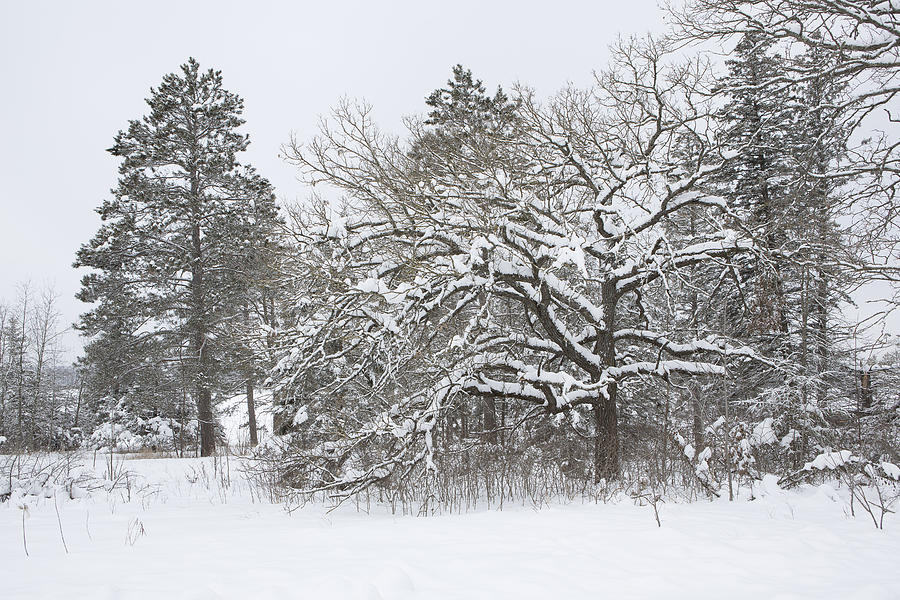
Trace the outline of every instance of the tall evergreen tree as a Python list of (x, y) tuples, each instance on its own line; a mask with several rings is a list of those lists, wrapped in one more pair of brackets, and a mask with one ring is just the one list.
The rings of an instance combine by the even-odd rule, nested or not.
[[(237, 130), (243, 123), (243, 99), (223, 88), (221, 71), (202, 71), (197, 61), (191, 58), (178, 72), (168, 74), (148, 98), (149, 114), (132, 122), (116, 136), (110, 153), (122, 159), (118, 186), (98, 210), (104, 223), (93, 239), (79, 250), (75, 265), (96, 270), (84, 277), (79, 299), (97, 304), (81, 318), (80, 326), (86, 334), (128, 340), (150, 338), (157, 339), (164, 354), (157, 360), (180, 364), (198, 411), (201, 455), (210, 455), (216, 447), (212, 395), (221, 390), (223, 372), (229, 368), (219, 335), (224, 322), (238, 312), (248, 283), (233, 274), (250, 230), (271, 226), (277, 212), (271, 186), (250, 167), (242, 166), (236, 158), (249, 144), (248, 137)], [(127, 351), (119, 345), (113, 353)]]
[(789, 229), (793, 223), (793, 204), (789, 189), (790, 134), (793, 128), (794, 117), (787, 86), (771, 84), (780, 78), (779, 57), (772, 52), (772, 42), (764, 36), (748, 32), (736, 46), (731, 60), (726, 61), (729, 72), (719, 86), (729, 99), (721, 113), (725, 124), (725, 144), (737, 155), (723, 173), (724, 191), (732, 200), (732, 206), (742, 218), (744, 224), (757, 239), (764, 252), (762, 256), (743, 265), (741, 275), (750, 285), (741, 301), (747, 310), (737, 333), (743, 335), (750, 333), (770, 338), (773, 349), (780, 346), (783, 352), (788, 330), (788, 301), (784, 284), (787, 269), (783, 255), (790, 240)]
[(830, 368), (828, 359), (835, 342), (834, 316), (846, 286), (836, 267), (853, 261), (844, 247), (836, 220), (841, 210), (841, 179), (825, 176), (843, 155), (848, 130), (840, 125), (838, 110), (845, 84), (830, 72), (828, 52), (819, 48), (797, 58), (779, 56), (773, 38), (761, 32), (746, 32), (736, 46), (720, 88), (729, 99), (722, 112), (727, 144), (735, 155), (720, 184), (720, 192), (731, 197), (742, 224), (758, 241), (759, 252), (745, 258), (735, 271), (735, 278), (748, 284), (742, 290), (737, 285), (722, 304), (722, 324), (728, 334), (754, 342), (784, 362), (789, 371), (778, 371), (756, 365), (738, 374), (731, 398), (763, 400), (769, 414), (777, 415), (784, 430), (800, 430), (803, 443), (795, 447), (794, 462), (804, 459), (807, 434), (816, 428), (815, 422), (826, 397), (825, 377)]
[[(856, 262), (853, 246), (849, 244), (838, 222), (846, 208), (845, 179), (827, 176), (846, 156), (849, 127), (842, 121), (838, 107), (846, 100), (847, 80), (834, 69), (839, 57), (825, 48), (813, 47), (797, 59), (798, 67), (816, 76), (808, 76), (799, 88), (800, 106), (792, 147), (794, 166), (797, 174), (793, 187), (799, 214), (797, 236), (801, 245), (797, 258), (801, 275), (800, 282), (801, 293), (799, 333), (802, 351), (800, 359), (804, 372), (811, 381), (817, 408), (824, 408), (828, 394), (826, 381), (834, 366), (832, 354), (841, 337), (836, 318), (841, 303), (857, 277), (846, 266)], [(803, 386), (804, 406), (811, 401), (808, 384)]]

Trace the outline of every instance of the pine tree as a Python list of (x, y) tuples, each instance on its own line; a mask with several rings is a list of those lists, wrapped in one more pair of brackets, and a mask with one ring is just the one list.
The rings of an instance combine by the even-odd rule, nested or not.
[(426, 105), (431, 108), (425, 123), (436, 128), (440, 135), (462, 138), (472, 138), (483, 132), (499, 133), (505, 130), (516, 121), (518, 104), (510, 100), (499, 85), (493, 97), (488, 95), (482, 81), (474, 78), (471, 71), (458, 64), (452, 68), (453, 78), (447, 81), (447, 87), (434, 90), (426, 100)]
[(764, 250), (764, 256), (743, 265), (741, 277), (750, 284), (749, 297), (740, 300), (746, 309), (744, 324), (735, 334), (755, 334), (770, 338), (773, 347), (780, 346), (783, 352), (788, 330), (788, 301), (785, 290), (786, 266), (782, 255), (791, 239), (788, 231), (794, 222), (792, 197), (789, 193), (789, 142), (794, 118), (787, 86), (771, 85), (780, 78), (779, 57), (772, 53), (772, 42), (764, 36), (750, 33), (744, 36), (734, 49), (734, 58), (726, 62), (730, 73), (719, 85), (729, 99), (721, 114), (726, 127), (724, 144), (738, 155), (723, 174), (727, 194), (732, 198), (732, 205)]
[(2, 366), (2, 381), (1, 387), (3, 411), (5, 418), (1, 425), (0, 435), (8, 439), (8, 445), (22, 447), (24, 440), (24, 407), (25, 391), (27, 384), (27, 374), (25, 362), (25, 358), (29, 342), (26, 336), (25, 322), (17, 311), (10, 309), (5, 320), (5, 328), (3, 333), (4, 359)]
[(797, 235), (800, 246), (798, 253), (801, 292), (799, 334), (801, 341), (801, 366), (806, 379), (812, 383), (813, 395), (805, 383), (802, 390), (804, 410), (824, 409), (829, 390), (827, 380), (834, 370), (833, 351), (841, 337), (836, 318), (839, 308), (854, 280), (852, 272), (841, 266), (855, 263), (852, 245), (848, 244), (838, 221), (846, 208), (845, 179), (825, 176), (845, 158), (849, 130), (840, 117), (837, 107), (846, 99), (847, 84), (846, 77), (836, 76), (834, 67), (839, 59), (834, 53), (822, 48), (811, 48), (797, 59), (798, 68), (814, 75), (809, 77), (799, 86), (800, 108), (792, 146), (792, 156), (797, 174), (792, 190), (797, 201), (799, 214)]
[(426, 105), (431, 109), (424, 121), (426, 128), (409, 153), (426, 176), (442, 173), (454, 161), (471, 162), (475, 169), (500, 159), (501, 141), (514, 135), (518, 117), (518, 103), (510, 99), (499, 85), (493, 96), (488, 95), (482, 81), (474, 77), (471, 71), (457, 64), (452, 70), (452, 79), (447, 81), (447, 87), (434, 90), (426, 99)]
[(830, 349), (835, 344), (834, 313), (846, 287), (835, 266), (851, 262), (835, 220), (841, 212), (840, 179), (822, 176), (836, 165), (844, 151), (847, 129), (840, 126), (836, 108), (845, 85), (829, 71), (827, 51), (816, 50), (795, 59), (777, 55), (772, 37), (759, 32), (745, 33), (727, 64), (729, 73), (719, 85), (729, 99), (722, 112), (727, 146), (736, 154), (720, 183), (720, 192), (731, 197), (742, 224), (759, 241), (759, 252), (738, 264), (733, 277), (748, 284), (742, 292), (725, 284), (721, 322), (729, 334), (754, 343), (782, 361), (785, 369), (778, 371), (756, 365), (735, 375), (737, 383), (728, 398), (763, 400), (759, 406), (777, 418), (782, 434), (799, 433), (794, 462), (804, 459), (805, 442), (819, 408), (824, 404)]
[[(447, 87), (434, 90), (425, 100), (430, 110), (424, 122), (426, 129), (416, 141), (410, 153), (416, 164), (419, 178), (426, 181), (436, 177), (451, 175), (463, 165), (475, 171), (502, 173), (510, 171), (509, 153), (503, 144), (516, 135), (519, 104), (509, 98), (499, 85), (493, 96), (488, 94), (482, 81), (474, 77), (472, 71), (457, 63), (452, 69), (452, 78), (447, 81)], [(485, 441), (497, 443), (498, 416), (497, 401), (491, 397), (476, 399), (475, 414), (479, 414)], [(464, 437), (469, 433), (468, 406), (460, 406), (460, 435)], [(485, 183), (472, 182), (472, 194), (477, 196)], [(504, 306), (495, 306), (493, 310), (496, 315), (504, 314)]]
[[(228, 362), (232, 365), (231, 378), (240, 381), (245, 392), (250, 447), (258, 444), (255, 397), (256, 385), (274, 364), (268, 336), (276, 325), (276, 303), (280, 305), (276, 279), (278, 255), (284, 248), (280, 235), (282, 222), (274, 209), (274, 201), (255, 204), (250, 212), (232, 220), (229, 238), (241, 251), (232, 257), (230, 284), (234, 293), (234, 312), (226, 320), (220, 340), (226, 350)], [(259, 186), (251, 195), (264, 196), (273, 194), (266, 181), (258, 177), (248, 183)]]
[(203, 71), (192, 58), (176, 73), (168, 74), (148, 98), (149, 114), (133, 122), (116, 136), (110, 153), (122, 159), (118, 186), (98, 210), (104, 223), (96, 236), (79, 250), (75, 266), (96, 269), (84, 277), (79, 298), (97, 305), (83, 316), (79, 327), (88, 335), (101, 335), (107, 341), (119, 340), (109, 349), (124, 362), (127, 345), (152, 338), (162, 354), (147, 353), (155, 361), (181, 365), (181, 375), (191, 390), (199, 423), (201, 456), (210, 455), (216, 447), (212, 395), (221, 390), (223, 374), (229, 367), (218, 335), (225, 321), (238, 311), (248, 283), (233, 275), (247, 241), (246, 232), (269, 225), (276, 212), (271, 186), (250, 168), (240, 165), (236, 157), (250, 144), (247, 135), (241, 134), (243, 99), (223, 88), (220, 71)]

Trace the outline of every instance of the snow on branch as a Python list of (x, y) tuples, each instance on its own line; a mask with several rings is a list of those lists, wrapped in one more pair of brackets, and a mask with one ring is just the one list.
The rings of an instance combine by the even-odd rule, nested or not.
[[(752, 242), (729, 231), (726, 201), (699, 191), (724, 163), (701, 92), (708, 87), (699, 69), (678, 65), (657, 42), (635, 40), (616, 49), (614, 65), (589, 92), (567, 90), (543, 108), (524, 90), (518, 101), (515, 125), (498, 131), (482, 126), (445, 140), (440, 130), (413, 128), (404, 142), (383, 137), (370, 122), (368, 108), (342, 104), (310, 146), (293, 146), (290, 156), (311, 183), (327, 184), (345, 195), (339, 211), (321, 199), (306, 217), (307, 235), (299, 242), (297, 262), (310, 290), (310, 301), (299, 307), (294, 325), (283, 336), (284, 357), (272, 377), (288, 406), (303, 406), (309, 416), (297, 430), (298, 440), (320, 439), (319, 452), (298, 451), (311, 469), (302, 487), (355, 491), (387, 477), (405, 476), (433, 466), (432, 428), (467, 397), (496, 398), (558, 414), (584, 405), (597, 411), (616, 404), (617, 389), (643, 377), (722, 376), (727, 360), (757, 358), (752, 351), (711, 338), (677, 342), (671, 332), (631, 309), (658, 298), (654, 286), (685, 267), (725, 261), (752, 248)], [(675, 237), (669, 230), (687, 209), (701, 209), (719, 233)], [(627, 354), (615, 346), (628, 342)]]

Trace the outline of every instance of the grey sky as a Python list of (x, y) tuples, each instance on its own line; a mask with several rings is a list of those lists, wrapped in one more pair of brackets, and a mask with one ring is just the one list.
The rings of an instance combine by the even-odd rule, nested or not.
[[(376, 118), (385, 128), (399, 130), (402, 116), (423, 111), (425, 95), (446, 81), (452, 64), (463, 63), (491, 87), (522, 81), (547, 96), (568, 83), (588, 84), (593, 69), (603, 67), (606, 47), (619, 32), (640, 34), (662, 28), (662, 17), (655, 0), (556, 2), (292, 2), (16, 2), (0, 0), (0, 230), (0, 301), (13, 302), (18, 281), (55, 285), (65, 323), (73, 322), (84, 308), (74, 297), (81, 274), (70, 267), (76, 248), (91, 237), (100, 223), (94, 209), (116, 183), (116, 161), (104, 151), (127, 121), (145, 114), (147, 91), (192, 55), (204, 66), (222, 69), (226, 87), (244, 97), (251, 147), (246, 158), (275, 184), (280, 198), (292, 199), (305, 196), (290, 167), (277, 159), (279, 148), (294, 131), (301, 140), (314, 134), (318, 118), (342, 95), (364, 98), (374, 105)], [(72, 334), (65, 339), (72, 355), (77, 352), (78, 338)]]

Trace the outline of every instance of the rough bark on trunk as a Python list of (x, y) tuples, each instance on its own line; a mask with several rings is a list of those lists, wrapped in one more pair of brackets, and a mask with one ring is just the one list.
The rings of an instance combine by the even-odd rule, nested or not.
[(192, 333), (191, 338), (192, 354), (195, 358), (194, 384), (198, 415), (200, 438), (200, 455), (205, 457), (213, 454), (215, 450), (215, 432), (211, 402), (211, 392), (209, 388), (209, 360), (208, 356), (204, 290), (204, 270), (201, 240), (199, 198), (200, 188), (196, 174), (191, 175), (191, 200), (194, 204), (192, 229), (191, 294), (192, 306), (191, 323)]
[[(606, 394), (599, 398), (594, 406), (594, 414), (596, 433), (594, 444), (595, 481), (618, 479), (620, 470), (618, 447), (617, 384), (613, 381), (606, 389)], [(603, 357), (605, 366), (611, 367), (616, 365), (614, 337), (614, 320), (616, 305), (616, 281), (606, 281), (601, 288), (601, 296), (606, 330), (598, 338), (599, 354)]]

